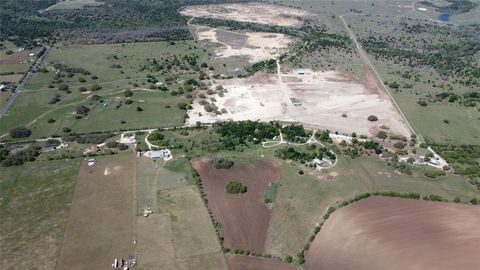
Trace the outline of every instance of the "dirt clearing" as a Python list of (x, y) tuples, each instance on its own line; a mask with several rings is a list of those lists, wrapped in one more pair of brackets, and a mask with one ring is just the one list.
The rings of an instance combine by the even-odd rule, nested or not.
[(306, 269), (366, 269), (370, 270), (381, 269), (477, 269), (480, 262), (478, 251), (480, 247), (480, 208), (474, 206), (383, 197), (375, 197), (360, 201), (338, 210), (329, 218), (312, 244), (306, 256)]
[(30, 52), (26, 50), (21, 50), (23, 51), (16, 52), (11, 55), (6, 59), (1, 63), (3, 64), (20, 64), (24, 58), (28, 56)]
[[(239, 248), (256, 252), (262, 252), (264, 248), (267, 231), (270, 218), (270, 214), (262, 199), (266, 188), (270, 182), (278, 181), (280, 173), (280, 165), (272, 161), (262, 160), (257, 162), (255, 166), (249, 165), (236, 165), (227, 170), (220, 170), (213, 168), (209, 162), (208, 158), (193, 160), (192, 164), (199, 174), (208, 200), (208, 206), (216, 220), (220, 222), (221, 226), (220, 232), (224, 239), (224, 246), (228, 248)], [(226, 184), (233, 180), (237, 181), (247, 186), (248, 192), (241, 194), (228, 194), (225, 190)]]
[(224, 4), (202, 5), (188, 6), (179, 11), (182, 15), (194, 17), (207, 17), (244, 22), (249, 22), (263, 24), (285, 26), (297, 26), (301, 24), (301, 21), (297, 18), (312, 15), (308, 12), (301, 10), (278, 5), (273, 5), (258, 3), (241, 3), (237, 4)]
[(228, 255), (227, 258), (228, 265), (230, 270), (273, 270), (271, 269), (280, 270), (293, 270), (297, 269), (293, 265), (285, 263), (274, 261), (272, 259), (258, 258), (259, 257), (240, 256)]
[(202, 27), (195, 27), (198, 40), (203, 41), (208, 41), (216, 45), (215, 52), (216, 57), (221, 58), (225, 58), (237, 56), (247, 57), (250, 63), (254, 63), (260, 61), (279, 57), (283, 53), (287, 51), (288, 46), (295, 40), (283, 34), (260, 32), (234, 32), (218, 29)]
[[(103, 269), (110, 268), (114, 258), (127, 258), (135, 255), (134, 238), (134, 232), (136, 220), (136, 212), (134, 180), (136, 167), (133, 153), (124, 153), (113, 156), (108, 156), (98, 158), (95, 166), (88, 166), (86, 160), (82, 163), (74, 194), (66, 230), (57, 266), (58, 269)], [(106, 168), (113, 168), (108, 175), (104, 174)]]
[[(307, 70), (301, 70), (285, 73), (271, 74), (259, 73), (249, 78), (218, 81), (228, 91), (222, 96), (214, 96), (219, 111), (225, 108), (226, 112), (218, 115), (214, 113), (207, 113), (197, 99), (189, 113), (188, 124), (194, 124), (198, 121), (205, 123), (211, 123), (221, 120), (249, 120), (297, 122), (301, 123), (307, 127), (318, 129), (326, 129), (345, 133), (358, 132), (356, 134), (375, 135), (380, 126), (388, 126), (393, 133), (409, 136), (410, 132), (403, 119), (391, 102), (384, 94), (372, 91), (368, 85), (350, 79), (335, 71), (319, 72)], [(367, 121), (368, 115), (376, 115), (379, 120), (375, 122)]]

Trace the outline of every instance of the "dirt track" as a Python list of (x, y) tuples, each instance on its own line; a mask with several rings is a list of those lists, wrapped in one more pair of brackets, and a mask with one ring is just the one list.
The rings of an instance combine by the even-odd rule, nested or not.
[[(199, 174), (208, 200), (208, 208), (212, 211), (213, 215), (222, 225), (220, 232), (224, 239), (224, 246), (228, 248), (240, 248), (256, 252), (263, 252), (270, 216), (269, 212), (263, 201), (263, 195), (269, 183), (277, 180), (280, 174), (280, 165), (272, 161), (260, 160), (255, 166), (249, 165), (236, 165), (228, 170), (219, 170), (212, 167), (209, 163), (207, 158), (193, 160), (192, 164)], [(245, 194), (232, 195), (225, 192), (225, 186), (230, 180), (235, 180), (241, 182), (247, 186), (248, 190)]]
[(325, 269), (337, 269), (374, 270), (433, 269), (437, 270), (448, 269), (477, 269), (480, 264), (480, 257), (478, 252), (480, 248), (480, 207), (436, 202), (432, 202), (394, 198), (376, 197), (360, 201), (337, 211), (329, 218), (312, 244), (306, 256), (306, 270)]

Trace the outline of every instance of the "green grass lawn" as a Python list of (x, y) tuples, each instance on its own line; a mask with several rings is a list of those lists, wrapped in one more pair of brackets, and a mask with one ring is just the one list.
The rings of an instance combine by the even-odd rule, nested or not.
[(0, 258), (0, 263), (4, 269), (34, 269), (40, 265), (46, 269), (54, 269), (61, 244), (68, 215), (74, 187), (77, 178), (80, 159), (73, 160), (63, 160), (51, 161), (41, 160), (14, 167), (0, 168), (0, 229), (1, 233)]

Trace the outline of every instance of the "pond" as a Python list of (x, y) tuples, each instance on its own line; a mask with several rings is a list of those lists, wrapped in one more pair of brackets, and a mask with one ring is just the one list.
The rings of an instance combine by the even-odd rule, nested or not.
[(449, 21), (450, 15), (450, 13), (442, 13), (444, 14), (440, 14), (438, 18), (439, 20), (445, 22)]

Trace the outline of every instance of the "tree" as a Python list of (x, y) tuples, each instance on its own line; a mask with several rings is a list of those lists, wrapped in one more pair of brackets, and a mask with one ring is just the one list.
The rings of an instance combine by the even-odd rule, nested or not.
[(12, 129), (9, 133), (10, 137), (15, 138), (26, 138), (30, 136), (31, 135), (31, 131), (28, 129), (24, 127), (19, 127)]
[(139, 106), (137, 106), (136, 110), (139, 112), (143, 111), (143, 109)]
[(118, 149), (123, 151), (128, 149), (128, 145), (124, 144), (118, 144), (117, 149), (118, 147)]
[(387, 133), (384, 131), (380, 130), (379, 132), (378, 130), (377, 136), (378, 138), (385, 139), (387, 138)]
[(377, 121), (378, 121), (378, 117), (374, 115), (369, 115), (367, 119), (372, 122)]
[(87, 115), (90, 110), (88, 107), (81, 105), (79, 106), (77, 106), (76, 110), (76, 114), (81, 115)]
[(109, 148), (117, 148), (118, 144), (116, 141), (110, 141), (106, 143), (106, 146)]
[(133, 96), (133, 90), (132, 92), (129, 88), (128, 90), (125, 90), (124, 95), (125, 97), (129, 97)]
[(226, 185), (225, 189), (227, 193), (232, 194), (237, 194), (246, 193), (247, 191), (247, 187), (241, 183), (237, 181), (231, 181)]

